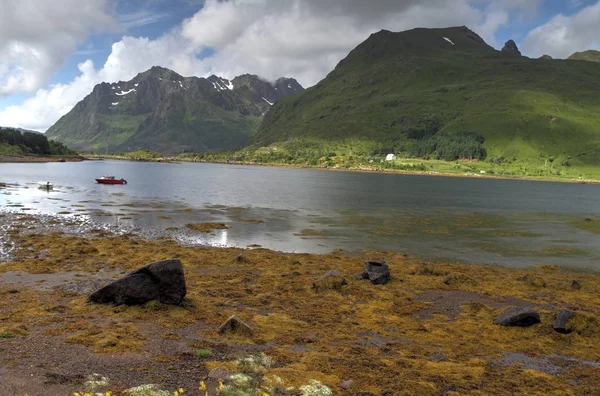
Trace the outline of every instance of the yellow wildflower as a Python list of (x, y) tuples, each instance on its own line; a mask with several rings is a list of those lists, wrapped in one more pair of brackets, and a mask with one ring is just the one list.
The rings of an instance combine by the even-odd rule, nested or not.
[(184, 389), (180, 387), (178, 390), (178, 391), (180, 394), (184, 393)]
[(76, 392), (75, 391), (74, 396), (80, 396), (82, 395), (78, 392)]
[(224, 387), (222, 382), (220, 380), (218, 383), (217, 392), (218, 392), (222, 391)]
[(205, 381), (201, 381), (199, 384), (199, 389), (203, 391), (206, 391), (206, 386), (204, 382)]
[(174, 392), (174, 396), (179, 396), (179, 392), (177, 390), (175, 391)]

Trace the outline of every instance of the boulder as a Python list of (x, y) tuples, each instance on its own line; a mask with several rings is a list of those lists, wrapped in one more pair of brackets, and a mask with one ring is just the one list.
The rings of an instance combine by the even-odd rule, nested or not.
[(233, 334), (247, 336), (251, 336), (253, 332), (252, 328), (236, 316), (234, 315), (221, 325), (218, 331), (221, 335), (229, 334)]
[(364, 262), (364, 279), (368, 279), (374, 284), (385, 284), (389, 282), (390, 278), (390, 272), (389, 267), (385, 261), (381, 260), (370, 260)]
[(538, 312), (530, 308), (526, 307), (513, 307), (508, 309), (501, 314), (495, 319), (494, 323), (499, 325), (506, 326), (528, 327), (534, 324), (540, 323), (540, 316)]
[(553, 326), (554, 330), (560, 333), (567, 334), (573, 331), (568, 328), (568, 324), (569, 320), (575, 316), (575, 313), (571, 311), (563, 309), (559, 311), (554, 322)]
[(346, 280), (340, 272), (336, 270), (332, 270), (320, 276), (313, 281), (312, 288), (315, 292), (320, 292), (328, 290), (335, 290), (339, 291), (344, 286), (348, 284)]
[(507, 41), (501, 51), (501, 52), (513, 55), (520, 56), (521, 56), (521, 53), (518, 48), (515, 42), (512, 39)]
[(149, 264), (134, 271), (100, 289), (89, 296), (89, 301), (94, 303), (122, 305), (134, 305), (143, 304), (152, 300), (156, 300), (164, 304), (172, 304), (177, 305), (181, 304), (187, 292), (182, 262), (177, 259), (170, 259)]
[(576, 290), (580, 290), (581, 288), (581, 283), (576, 280), (572, 280), (570, 285), (572, 289)]

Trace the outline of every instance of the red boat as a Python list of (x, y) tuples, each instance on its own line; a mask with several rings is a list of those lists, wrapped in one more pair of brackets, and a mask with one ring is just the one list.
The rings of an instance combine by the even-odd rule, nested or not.
[(98, 183), (103, 184), (127, 184), (127, 181), (124, 179), (116, 179), (115, 176), (103, 176), (100, 178), (95, 179)]

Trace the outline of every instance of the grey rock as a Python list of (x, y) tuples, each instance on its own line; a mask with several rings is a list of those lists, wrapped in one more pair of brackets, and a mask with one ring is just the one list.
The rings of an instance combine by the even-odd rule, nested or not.
[(352, 380), (348, 380), (341, 382), (339, 386), (344, 389), (347, 390), (354, 384), (354, 381)]
[(208, 374), (208, 379), (212, 379), (220, 381), (224, 381), (232, 374), (230, 371), (226, 369), (221, 367), (217, 367), (217, 368), (211, 370)]
[(507, 41), (501, 51), (501, 52), (513, 55), (520, 56), (521, 56), (521, 53), (518, 48), (515, 42), (512, 39)]
[(373, 284), (384, 284), (388, 283), (391, 277), (390, 274), (389, 267), (385, 261), (381, 260), (370, 260), (364, 262), (364, 271), (365, 279), (369, 279)]
[(177, 305), (181, 304), (187, 292), (185, 278), (181, 261), (177, 259), (156, 262), (149, 264), (125, 275), (124, 277), (112, 282), (89, 296), (89, 301), (102, 304), (129, 305), (137, 305), (156, 300), (164, 304), (170, 304)]
[(568, 328), (568, 324), (569, 320), (573, 318), (576, 314), (571, 311), (563, 309), (559, 311), (554, 322), (553, 326), (554, 330), (560, 333), (567, 334), (571, 332)]
[(218, 331), (220, 335), (230, 334), (234, 334), (247, 336), (251, 336), (253, 332), (252, 328), (243, 321), (234, 315), (221, 325)]
[(368, 279), (368, 274), (367, 274), (363, 272), (361, 272), (353, 274), (353, 279), (360, 280)]
[(530, 308), (526, 307), (513, 307), (508, 309), (501, 314), (495, 319), (494, 323), (500, 325), (504, 326), (508, 326), (527, 327), (535, 324), (540, 323), (540, 316), (538, 312)]

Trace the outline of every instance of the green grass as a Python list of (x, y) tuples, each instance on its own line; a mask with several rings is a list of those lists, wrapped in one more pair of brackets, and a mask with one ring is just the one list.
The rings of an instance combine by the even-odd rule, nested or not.
[(12, 333), (8, 332), (2, 332), (4, 333), (0, 333), (0, 339), (8, 339), (13, 338), (16, 336)]
[(196, 350), (195, 354), (197, 358), (203, 358), (201, 359), (208, 358), (209, 358), (213, 356), (213, 352), (211, 350), (207, 349), (198, 349), (200, 350)]
[(593, 233), (598, 234), (600, 235), (600, 220), (596, 219), (586, 218), (588, 219), (579, 219), (571, 221), (571, 225), (577, 228)]

